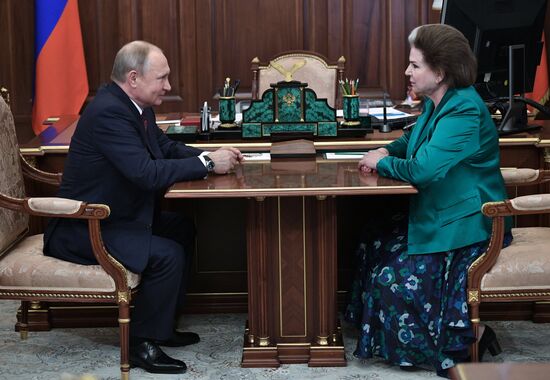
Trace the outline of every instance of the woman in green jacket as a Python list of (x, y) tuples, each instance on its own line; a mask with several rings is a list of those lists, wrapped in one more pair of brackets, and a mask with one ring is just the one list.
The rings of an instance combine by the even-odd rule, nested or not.
[[(357, 303), (348, 309), (348, 318), (361, 323), (361, 335), (355, 355), (361, 357), (382, 356), (391, 363), (405, 367), (424, 365), (434, 366), (440, 376), (447, 376), (447, 370), (459, 362), (468, 360), (469, 346), (475, 339), (469, 318), (466, 297), (466, 279), (468, 266), (483, 253), (490, 237), (491, 223), (480, 211), (483, 202), (504, 200), (507, 196), (500, 171), (498, 135), (486, 106), (472, 86), (476, 78), (476, 60), (465, 37), (457, 30), (447, 25), (434, 24), (421, 26), (413, 30), (409, 36), (411, 48), (406, 72), (413, 91), (425, 98), (424, 110), (413, 129), (389, 145), (369, 152), (359, 161), (359, 170), (366, 173), (376, 171), (381, 175), (406, 181), (416, 186), (419, 193), (410, 198), (408, 217), (393, 217), (394, 225), (390, 232), (363, 241), (358, 252), (362, 262), (360, 278), (362, 309), (358, 312)], [(493, 355), (499, 352), (493, 331), (487, 328), (480, 349), (490, 348)]]

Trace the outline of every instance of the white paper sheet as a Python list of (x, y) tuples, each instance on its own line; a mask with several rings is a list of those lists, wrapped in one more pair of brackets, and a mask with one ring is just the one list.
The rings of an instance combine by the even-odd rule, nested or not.
[(366, 152), (327, 152), (324, 157), (328, 160), (358, 160), (362, 158)]
[[(407, 113), (403, 112), (392, 107), (386, 107), (386, 116), (388, 120), (393, 120), (403, 118), (411, 117), (414, 115)], [(376, 107), (374, 108), (370, 108), (369, 111), (369, 115), (376, 117), (378, 119), (382, 120), (383, 118), (383, 107)]]
[(242, 153), (245, 161), (260, 161), (264, 160), (266, 161), (270, 161), (270, 153)]

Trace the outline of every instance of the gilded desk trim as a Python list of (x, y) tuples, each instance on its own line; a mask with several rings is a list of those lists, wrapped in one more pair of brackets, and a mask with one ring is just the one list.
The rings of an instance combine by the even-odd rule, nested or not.
[[(359, 149), (363, 148), (367, 149), (382, 146), (391, 143), (394, 139), (386, 140), (351, 140), (329, 141), (314, 141), (314, 145), (316, 149), (330, 150), (331, 149)], [(217, 142), (206, 142), (208, 143), (198, 142), (189, 143), (186, 145), (206, 150), (230, 146), (235, 147), (244, 151), (267, 151), (271, 148), (272, 142), (228, 142), (221, 141)], [(537, 137), (520, 137), (518, 138), (499, 138), (499, 146), (526, 145), (531, 145), (539, 147), (543, 147), (550, 146), (550, 139), (541, 139)], [(40, 145), (36, 147), (21, 147), (20, 152), (24, 155), (43, 155), (49, 153), (67, 153), (69, 149), (69, 145)]]
[(538, 137), (519, 137), (515, 138), (499, 138), (499, 146), (516, 145), (535, 145), (540, 142), (540, 138)]
[(401, 190), (398, 194), (412, 194), (418, 192), (412, 185), (393, 185), (391, 186), (355, 187), (321, 187), (299, 188), (277, 188), (255, 189), (184, 189), (180, 190), (176, 189), (170, 189), (165, 196), (167, 198), (202, 198), (217, 197), (224, 195), (227, 197), (242, 197), (267, 196), (305, 196), (328, 195), (332, 196), (343, 195), (351, 195), (382, 194), (387, 193), (387, 190)]
[(550, 147), (550, 139), (540, 139), (536, 145), (538, 146), (536, 147)]

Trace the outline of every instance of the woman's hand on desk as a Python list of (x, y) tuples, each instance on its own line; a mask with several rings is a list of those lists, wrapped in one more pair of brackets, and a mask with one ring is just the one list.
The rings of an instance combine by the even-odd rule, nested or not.
[(243, 159), (242, 153), (238, 149), (231, 147), (223, 147), (207, 155), (211, 158), (215, 165), (213, 170), (217, 174), (225, 174), (234, 168), (236, 164), (240, 163)]
[(374, 187), (378, 185), (378, 175), (377, 175), (373, 173), (368, 173), (360, 172), (359, 177), (360, 182), (365, 185), (370, 186), (374, 186)]
[(366, 173), (376, 172), (376, 166), (379, 160), (389, 155), (389, 151), (385, 148), (378, 148), (378, 149), (367, 152), (359, 162), (358, 165), (359, 170)]

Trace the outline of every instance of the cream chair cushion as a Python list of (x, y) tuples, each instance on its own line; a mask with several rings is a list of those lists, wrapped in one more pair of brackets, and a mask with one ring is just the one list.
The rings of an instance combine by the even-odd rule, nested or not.
[[(23, 179), (19, 157), (14, 121), (10, 109), (3, 99), (0, 95), (0, 193), (11, 197), (22, 198), (25, 196)], [(8, 247), (12, 245), (21, 234), (27, 229), (28, 223), (28, 215), (19, 212), (15, 212), (4, 208), (0, 208), (0, 250), (0, 254)]]
[[(286, 71), (290, 71), (295, 65), (300, 65), (304, 62), (306, 63), (293, 74), (293, 80), (307, 83), (309, 87), (317, 94), (317, 98), (326, 98), (328, 103), (331, 107), (335, 106), (337, 74), (337, 68), (329, 65), (317, 56), (304, 54), (288, 54), (277, 57), (272, 61), (283, 67)], [(268, 89), (272, 83), (276, 83), (286, 78), (270, 64), (268, 67), (260, 67), (259, 78), (259, 98)]]
[(539, 171), (535, 169), (527, 168), (501, 168), (501, 172), (504, 180), (507, 185), (520, 184), (530, 182), (536, 179), (539, 175)]
[[(48, 290), (73, 291), (111, 292), (115, 290), (114, 280), (98, 265), (79, 265), (43, 255), (43, 234), (31, 236), (18, 243), (0, 262), (0, 290), (7, 288), (21, 287), (21, 291), (44, 291)], [(140, 276), (131, 272), (126, 271), (129, 287), (134, 288), (139, 284)]]
[(483, 278), (481, 282), (481, 287), (482, 291), (522, 290), (529, 289), (546, 289), (550, 288), (550, 228), (546, 227), (527, 227), (512, 229), (513, 239), (512, 244), (501, 251), (496, 263), (491, 269)]

